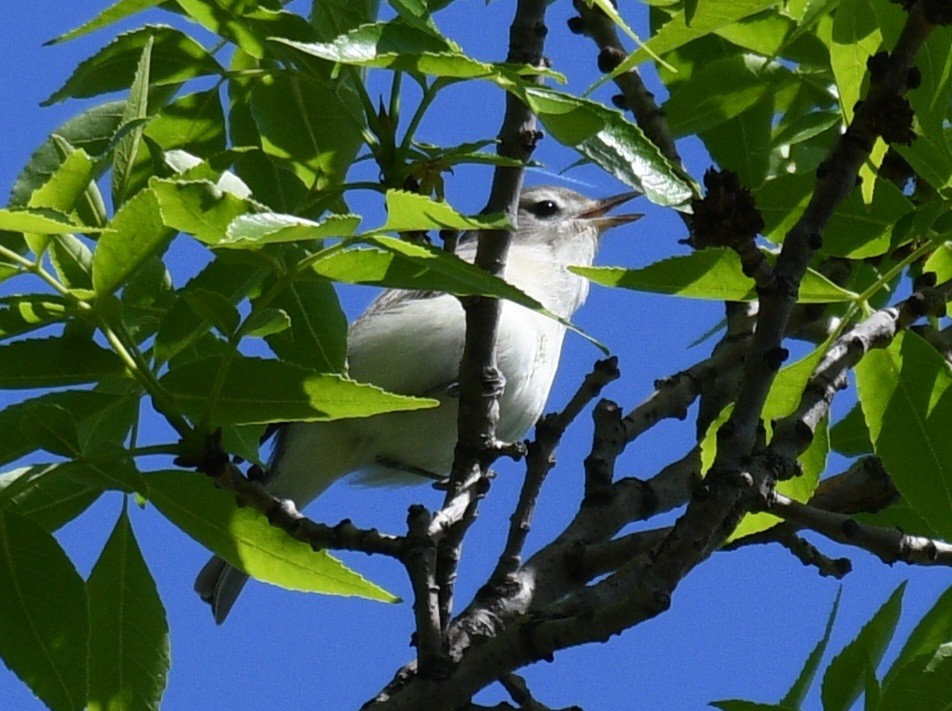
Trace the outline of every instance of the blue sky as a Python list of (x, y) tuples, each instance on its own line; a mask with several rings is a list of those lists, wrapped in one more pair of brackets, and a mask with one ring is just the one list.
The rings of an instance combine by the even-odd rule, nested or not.
[[(749, 698), (764, 702), (780, 700), (818, 639), (839, 584), (805, 568), (777, 547), (760, 547), (712, 557), (677, 589), (670, 612), (606, 643), (563, 652), (552, 662), (523, 670), (536, 697), (554, 707), (578, 704), (588, 711), (619, 709), (695, 709), (721, 698)], [(411, 611), (407, 603), (390, 605), (293, 593), (261, 584), (250, 584), (226, 624), (219, 629), (191, 590), (193, 577), (208, 553), (150, 510), (132, 509), (132, 522), (169, 613), (173, 663), (163, 709), (355, 708), (387, 682), (398, 667), (410, 659)], [(94, 16), (107, 2), (67, 3), (37, 0), (31, 3), (6, 3), (0, 11), (0, 124), (5, 128), (0, 150), (0, 190), (6, 192), (36, 145), (84, 104), (73, 101), (43, 109), (37, 105), (64, 81), (75, 64), (111, 39), (111, 30), (45, 49), (40, 44)], [(653, 381), (687, 366), (708, 354), (710, 342), (689, 350), (688, 344), (720, 319), (720, 306), (595, 288), (576, 323), (620, 355), (623, 378), (606, 393), (628, 410), (650, 393)], [(951, 580), (947, 570), (888, 569), (861, 552), (854, 554), (824, 542), (820, 548), (831, 555), (850, 555), (855, 569), (847, 578), (831, 651), (843, 646), (902, 579), (911, 578), (900, 636)], [(408, 504), (418, 500), (436, 507), (442, 497), (424, 486), (392, 490), (359, 488), (339, 482), (308, 511), (316, 518), (330, 523), (349, 516), (358, 524), (401, 533)], [(519, 467), (503, 463), (466, 549), (457, 605), (463, 606), (494, 564), (519, 484)], [(529, 545), (536, 548), (563, 528), (576, 508), (581, 489), (581, 463), (592, 435), (586, 414), (567, 437), (541, 502)], [(637, 208), (648, 216), (636, 225), (608, 235), (598, 262), (636, 267), (686, 250), (676, 242), (685, 234), (678, 218), (641, 200)], [(503, 97), (488, 89), (456, 91), (424, 127), (424, 140), (456, 142), (495, 134)], [(437, 18), (442, 29), (480, 59), (503, 57), (511, 3), (460, 2)], [(562, 1), (551, 8), (547, 52), (576, 91), (596, 78), (594, 46), (564, 28), (571, 4)], [(690, 447), (691, 423), (673, 422), (656, 427), (620, 460), (619, 473), (647, 477)], [(59, 536), (82, 574), (88, 573), (121, 508), (121, 497), (109, 494)], [(551, 407), (564, 403), (599, 354), (581, 338), (569, 336)], [(487, 195), (489, 170), (459, 170), (447, 183), (447, 198), (462, 211), (478, 211)], [(394, 563), (359, 557), (344, 559), (397, 594), (410, 597), (404, 573)], [(0, 666), (0, 708), (29, 710), (42, 707), (12, 673)], [(625, 188), (593, 168), (569, 171), (575, 188), (595, 196), (619, 192)], [(545, 139), (535, 157), (554, 174), (575, 161), (575, 154)], [(344, 309), (354, 318), (373, 293), (369, 289), (343, 289)], [(697, 147), (683, 146), (692, 174), (700, 177), (708, 161)], [(352, 206), (372, 223), (379, 219), (379, 206), (358, 197)], [(534, 170), (527, 183), (559, 182), (558, 176)], [(506, 697), (496, 687), (479, 698), (488, 704)], [(179, 266), (202, 251), (187, 247), (178, 256)], [(23, 393), (0, 393), (0, 405), (15, 402)], [(638, 6), (634, 25), (644, 31), (643, 7)], [(815, 692), (807, 708), (820, 708)]]

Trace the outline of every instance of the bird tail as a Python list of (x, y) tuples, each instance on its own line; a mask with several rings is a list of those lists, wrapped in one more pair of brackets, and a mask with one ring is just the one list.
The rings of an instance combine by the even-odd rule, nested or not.
[(240, 571), (227, 563), (221, 558), (214, 556), (206, 564), (199, 573), (194, 584), (194, 588), (202, 600), (210, 604), (215, 622), (219, 625), (223, 623), (249, 578), (247, 574)]

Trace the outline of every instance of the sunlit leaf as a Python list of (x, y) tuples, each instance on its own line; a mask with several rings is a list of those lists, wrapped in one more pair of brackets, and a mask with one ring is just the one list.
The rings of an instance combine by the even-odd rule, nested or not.
[(182, 409), (193, 416), (208, 412), (210, 421), (216, 424), (246, 424), (291, 421), (312, 421), (365, 416), (399, 410), (412, 410), (436, 406), (435, 400), (395, 395), (370, 385), (353, 382), (338, 375), (314, 372), (286, 362), (235, 356), (227, 363), (216, 357), (201, 359), (172, 370), (160, 380)]
[(952, 519), (948, 516), (952, 503), (952, 440), (947, 436), (952, 426), (952, 379), (947, 362), (936, 350), (914, 333), (902, 332), (887, 348), (870, 351), (857, 366), (856, 375), (861, 405), (875, 450), (900, 493), (942, 537), (952, 537)]
[(260, 580), (293, 590), (348, 596), (357, 596), (385, 602), (396, 602), (395, 597), (343, 565), (325, 551), (313, 551), (309, 545), (293, 539), (283, 531), (269, 524), (266, 518), (249, 507), (237, 508), (233, 495), (219, 489), (206, 476), (180, 471), (150, 473), (148, 480), (148, 497), (151, 503), (184, 532), (210, 549), (229, 563)]

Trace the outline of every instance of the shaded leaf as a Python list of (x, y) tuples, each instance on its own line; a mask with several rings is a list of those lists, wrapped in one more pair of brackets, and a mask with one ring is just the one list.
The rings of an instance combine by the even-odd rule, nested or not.
[(216, 60), (197, 42), (177, 29), (164, 25), (148, 25), (132, 31), (121, 34), (96, 54), (78, 65), (75, 71), (62, 87), (42, 103), (48, 105), (69, 98), (87, 97), (125, 89), (132, 84), (141, 55), (150, 41), (154, 41), (150, 74), (150, 85), (178, 84), (199, 76), (221, 74), (223, 70)]
[(102, 348), (89, 341), (64, 337), (43, 339), (27, 339), (0, 346), (0, 388), (41, 388), (93, 382), (122, 374), (124, 369), (122, 362), (113, 352)]
[(16, 296), (0, 297), (0, 339), (4, 339), (29, 332), (49, 324), (64, 320), (67, 316), (68, 310), (64, 299), (54, 296), (24, 295)]
[(14, 206), (23, 206), (27, 204), (33, 192), (49, 180), (63, 160), (61, 153), (57, 146), (57, 139), (67, 142), (70, 146), (84, 150), (90, 155), (97, 155), (106, 149), (120, 125), (125, 101), (113, 101), (81, 112), (58, 127), (55, 131), (32, 155), (29, 161), (17, 178), (11, 191), (10, 204)]
[(11, 510), (0, 510), (0, 597), (4, 602), (4, 612), (0, 617), (0, 653), (6, 665), (50, 708), (79, 710), (85, 706), (87, 690), (87, 645), (89, 629), (85, 584), (64, 552), (52, 536), (39, 525)]
[(48, 531), (53, 532), (86, 510), (102, 494), (103, 489), (70, 476), (71, 462), (62, 464), (38, 465), (10, 471), (0, 474), (0, 509), (7, 508), (28, 518)]
[(154, 36), (147, 36), (141, 52), (123, 113), (122, 122), (131, 128), (117, 142), (113, 151), (112, 174), (112, 195), (114, 205), (120, 206), (130, 191), (130, 178), (137, 159), (144, 123), (140, 123), (148, 117), (149, 90)]
[(831, 662), (824, 675), (821, 693), (825, 711), (847, 711), (866, 687), (867, 672), (870, 668), (875, 669), (892, 637), (899, 617), (905, 585), (903, 582), (866, 624), (854, 640), (847, 645)]
[(127, 514), (124, 508), (91, 573), (87, 585), (90, 615), (89, 659), (89, 708), (97, 711), (140, 708), (159, 708), (170, 664), (169, 633), (165, 612), (153, 579), (136, 541)]
[(831, 447), (844, 456), (855, 456), (872, 453), (873, 449), (868, 428), (867, 428), (862, 409), (858, 402), (844, 418), (835, 424), (831, 430)]
[(316, 276), (303, 275), (288, 284), (271, 299), (269, 304), (290, 319), (290, 329), (281, 329), (267, 336), (266, 340), (273, 351), (282, 359), (319, 372), (343, 373), (345, 366), (347, 347), (347, 320), (341, 308), (334, 288), (328, 281)]

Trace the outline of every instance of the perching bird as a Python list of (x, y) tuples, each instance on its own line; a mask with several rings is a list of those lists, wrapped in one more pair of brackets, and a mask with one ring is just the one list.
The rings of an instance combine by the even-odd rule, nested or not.
[[(348, 339), (349, 376), (399, 394), (430, 397), (441, 401), (436, 408), (325, 422), (286, 424), (279, 431), (265, 486), (277, 497), (291, 499), (301, 509), (336, 480), (359, 469), (370, 481), (419, 479), (419, 475), (446, 476), (451, 468), (457, 434), (456, 386), (465, 337), (464, 311), (457, 297), (443, 293), (391, 290), (384, 291), (350, 328)], [(592, 265), (601, 235), (607, 228), (632, 222), (642, 215), (606, 215), (612, 208), (638, 195), (631, 192), (595, 201), (562, 187), (542, 186), (524, 190), (520, 199), (516, 232), (513, 237), (503, 278), (567, 320), (587, 299), (588, 281), (566, 270), (569, 265)], [(497, 437), (502, 441), (520, 441), (542, 413), (558, 366), (565, 329), (560, 322), (511, 302), (502, 302), (497, 335), (497, 364), (506, 382), (500, 399)], [(248, 577), (216, 556), (199, 572), (194, 589), (211, 604), (216, 623), (224, 621)], [(476, 251), (476, 235), (464, 235), (457, 248), (458, 257), (473, 262)]]

